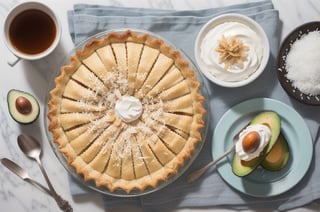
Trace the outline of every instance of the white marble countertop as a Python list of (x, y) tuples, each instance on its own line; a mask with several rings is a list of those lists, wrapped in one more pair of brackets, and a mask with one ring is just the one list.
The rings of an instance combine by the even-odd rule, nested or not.
[[(6, 48), (1, 34), (0, 48), (1, 52), (0, 66), (2, 74), (0, 82), (0, 158), (5, 157), (12, 159), (28, 170), (29, 175), (33, 178), (45, 184), (45, 182), (36, 163), (26, 158), (20, 150), (17, 144), (17, 136), (21, 133), (26, 133), (34, 135), (37, 139), (42, 139), (42, 143), (44, 150), (42, 160), (49, 175), (58, 193), (69, 201), (77, 212), (86, 211), (105, 211), (99, 194), (84, 195), (77, 197), (71, 197), (69, 190), (67, 173), (54, 154), (46, 140), (46, 136), (44, 127), (44, 113), (45, 97), (47, 90), (47, 83), (51, 76), (53, 70), (58, 68), (64, 58), (74, 46), (68, 33), (67, 15), (66, 11), (72, 8), (74, 3), (91, 3), (131, 7), (144, 7), (183, 10), (184, 9), (201, 9), (226, 5), (244, 2), (249, 2), (246, 0), (219, 0), (215, 1), (209, 0), (177, 0), (173, 1), (169, 0), (138, 0), (134, 1), (118, 0), (41, 0), (57, 13), (62, 25), (62, 36), (60, 44), (56, 50), (51, 55), (44, 59), (32, 62), (24, 61), (20, 61), (15, 67), (10, 67), (7, 63), (10, 54)], [(0, 203), (1, 211), (59, 211), (55, 202), (47, 195), (31, 186), (12, 174), (2, 166), (0, 166)], [(320, 20), (320, 1), (316, 0), (280, 0), (282, 1), (273, 0), (274, 5), (279, 11), (282, 28), (281, 41), (292, 30), (299, 25), (311, 21)], [(19, 125), (10, 117), (6, 100), (8, 91), (13, 88), (23, 90), (34, 94), (41, 104), (41, 113), (39, 119), (34, 123), (30, 125)], [(20, 1), (12, 0), (4, 0), (0, 2), (0, 15), (2, 21), (7, 12), (13, 5)], [(292, 211), (318, 211), (320, 206), (318, 202), (301, 208)], [(218, 208), (182, 209), (174, 211), (205, 211), (222, 210), (229, 211), (229, 208)], [(112, 209), (109, 211), (127, 211), (128, 207), (121, 209)], [(130, 211), (142, 211), (138, 208), (130, 208)]]

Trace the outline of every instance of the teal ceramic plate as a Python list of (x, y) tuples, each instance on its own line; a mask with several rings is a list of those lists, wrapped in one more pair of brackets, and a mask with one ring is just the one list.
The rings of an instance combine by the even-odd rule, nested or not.
[(245, 177), (238, 177), (233, 174), (231, 165), (233, 156), (232, 154), (220, 161), (217, 165), (217, 170), (221, 177), (231, 186), (237, 190), (248, 195), (258, 197), (268, 197), (278, 195), (287, 191), (296, 185), (303, 177), (309, 168), (312, 159), (313, 149), (313, 144), (309, 130), (303, 119), (294, 109), (283, 103), (276, 100), (265, 98), (258, 98), (245, 101), (233, 107), (226, 112), (216, 126), (212, 142), (212, 152), (213, 158), (217, 158), (232, 146), (232, 137), (258, 113), (265, 110), (272, 110), (277, 112), (281, 118), (281, 130), (288, 142), (290, 150), (290, 158), (288, 164), (280, 171), (271, 172), (259, 167), (249, 175)]

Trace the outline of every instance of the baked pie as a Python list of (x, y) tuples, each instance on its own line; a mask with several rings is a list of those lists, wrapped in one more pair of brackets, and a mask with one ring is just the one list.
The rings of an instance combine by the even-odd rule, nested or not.
[(59, 150), (67, 159), (69, 165), (75, 168), (76, 172), (83, 175), (85, 181), (93, 180), (97, 187), (105, 186), (112, 192), (122, 190), (129, 193), (135, 190), (142, 191), (149, 187), (155, 188), (160, 181), (166, 181), (171, 174), (177, 174), (180, 167), (184, 165), (185, 160), (191, 157), (198, 143), (202, 141), (200, 130), (204, 127), (203, 117), (205, 113), (203, 106), (204, 99), (200, 92), (200, 85), (194, 76), (194, 72), (189, 66), (188, 62), (183, 59), (178, 51), (174, 50), (171, 46), (165, 45), (163, 40), (154, 38), (147, 33), (141, 34), (128, 30), (124, 32), (111, 32), (101, 39), (94, 39), (86, 44), (83, 50), (78, 50), (70, 59), (70, 63), (61, 68), (61, 73), (55, 80), (55, 87), (50, 91), (49, 110), (48, 114), (49, 122), (48, 130), (52, 132), (54, 141), (58, 146)]

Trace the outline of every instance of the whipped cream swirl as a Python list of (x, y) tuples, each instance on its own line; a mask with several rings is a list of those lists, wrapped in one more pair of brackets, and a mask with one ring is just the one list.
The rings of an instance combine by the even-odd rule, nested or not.
[[(241, 160), (248, 161), (257, 157), (258, 157), (268, 143), (271, 137), (271, 130), (266, 125), (260, 124), (256, 124), (254, 125), (250, 125), (247, 127), (240, 133), (238, 141), (236, 143), (235, 150)], [(259, 135), (260, 139), (260, 143), (258, 147), (254, 152), (250, 153), (244, 151), (242, 143), (246, 135), (254, 131), (256, 131)]]
[[(248, 26), (244, 24), (237, 22), (225, 22), (213, 28), (207, 33), (202, 42), (200, 48), (200, 56), (203, 62), (208, 68), (212, 75), (219, 79), (223, 81), (232, 82), (237, 82), (246, 79), (258, 69), (261, 63), (262, 58), (263, 54), (263, 44), (262, 40), (255, 31)], [(247, 56), (243, 62), (244, 64), (242, 68), (239, 64), (235, 63), (226, 70), (224, 68), (225, 62), (219, 62), (220, 53), (216, 52), (215, 49), (219, 44), (219, 42), (223, 36), (227, 39), (234, 37), (239, 40), (241, 40), (244, 44), (250, 48), (247, 52)]]
[(142, 112), (142, 105), (140, 101), (136, 98), (132, 96), (122, 96), (121, 99), (116, 102), (115, 109), (117, 116), (122, 120), (127, 123), (129, 123), (136, 120), (141, 116)]

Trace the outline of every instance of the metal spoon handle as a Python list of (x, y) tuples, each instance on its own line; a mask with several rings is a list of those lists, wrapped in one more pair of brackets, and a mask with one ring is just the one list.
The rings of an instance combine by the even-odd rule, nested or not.
[(64, 200), (60, 195), (58, 195), (51, 183), (49, 178), (40, 160), (40, 158), (36, 158), (37, 164), (38, 164), (43, 175), (47, 183), (52, 194), (52, 196), (55, 200), (57, 204), (62, 211), (68, 212), (72, 212), (73, 210), (72, 206), (70, 205), (68, 201)]
[(73, 210), (69, 203), (58, 195), (53, 187), (45, 170), (41, 162), (40, 157), (42, 151), (41, 146), (37, 140), (34, 137), (23, 134), (22, 134), (18, 136), (17, 141), (18, 139), (18, 144), (21, 150), (30, 158), (36, 161), (49, 187), (49, 189), (53, 197), (61, 210), (68, 212), (73, 211)]
[(203, 167), (195, 171), (190, 173), (187, 177), (186, 179), (187, 183), (191, 183), (193, 182), (202, 176), (207, 170), (218, 162), (229, 154), (234, 151), (235, 147), (234, 144), (233, 146), (219, 157), (209, 163)]
[(69, 203), (69, 202), (65, 200), (59, 195), (57, 195), (57, 197), (55, 199), (60, 209), (65, 212), (73, 212), (73, 208), (72, 207)]
[(54, 195), (58, 195), (57, 194), (54, 188), (53, 189), (53, 185), (52, 185), (50, 180), (40, 160), (40, 159), (37, 158), (36, 161), (38, 165), (39, 166), (42, 173), (45, 178), (46, 181), (49, 187), (49, 188)]
[(40, 190), (46, 193), (51, 196), (53, 196), (51, 191), (38, 182), (34, 180), (31, 178), (27, 178), (23, 180), (34, 186)]

